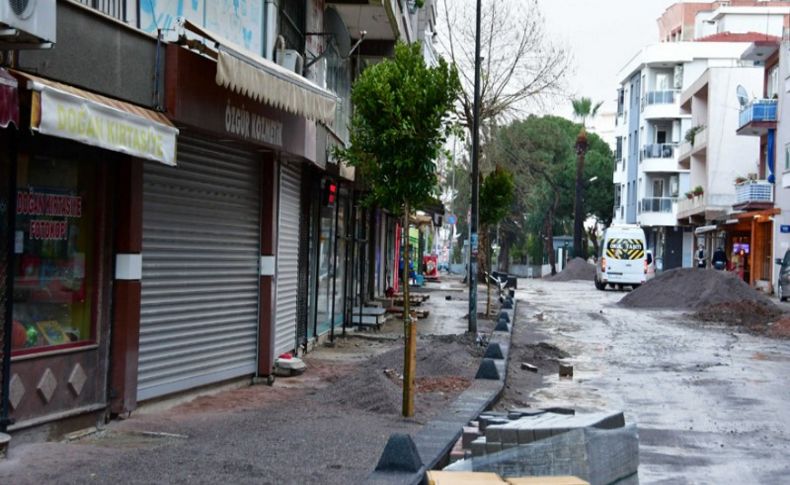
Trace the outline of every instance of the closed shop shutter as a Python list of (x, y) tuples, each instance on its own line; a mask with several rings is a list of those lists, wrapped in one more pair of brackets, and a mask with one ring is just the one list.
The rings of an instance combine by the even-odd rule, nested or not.
[(260, 235), (259, 224), (260, 201), (259, 162), (253, 153), (201, 139), (179, 135), (178, 166), (174, 168), (146, 162), (144, 172), (143, 248), (142, 289), (138, 382), (138, 399), (143, 400), (256, 372), (257, 359)]
[(275, 355), (292, 350), (296, 347), (298, 279), (298, 270), (300, 231), (300, 201), (301, 171), (299, 165), (284, 164), (281, 165), (279, 202), (276, 283)]

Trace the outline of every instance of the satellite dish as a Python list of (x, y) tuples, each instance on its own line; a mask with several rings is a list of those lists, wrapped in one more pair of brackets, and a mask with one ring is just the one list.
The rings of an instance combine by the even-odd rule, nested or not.
[(332, 34), (332, 39), (340, 57), (344, 58), (348, 57), (351, 47), (351, 36), (344, 22), (336, 9), (331, 7), (326, 9), (324, 16), (324, 29), (326, 33)]
[(748, 103), (749, 102), (749, 98), (748, 94), (746, 90), (742, 85), (738, 85), (736, 91), (738, 100), (741, 106), (741, 107), (745, 107)]

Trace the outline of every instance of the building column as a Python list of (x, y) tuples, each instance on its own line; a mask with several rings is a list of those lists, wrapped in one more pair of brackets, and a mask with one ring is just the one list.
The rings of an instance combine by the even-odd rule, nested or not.
[(110, 397), (111, 411), (117, 414), (130, 412), (136, 408), (140, 323), (142, 254), (143, 161), (139, 159), (127, 158), (118, 167), (116, 182), (116, 202), (115, 263), (116, 267), (113, 288), (113, 311), (112, 315)]
[(276, 309), (275, 277), (276, 267), (277, 217), (278, 183), (279, 177), (278, 164), (274, 153), (264, 153), (261, 165), (261, 202), (260, 225), (260, 271), (259, 294), (259, 337), (258, 374), (262, 376), (268, 376), (272, 374), (274, 357), (274, 317)]

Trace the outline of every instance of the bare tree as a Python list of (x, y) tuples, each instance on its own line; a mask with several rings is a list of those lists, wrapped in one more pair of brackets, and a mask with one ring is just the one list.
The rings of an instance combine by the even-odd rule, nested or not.
[[(570, 59), (567, 52), (549, 41), (545, 29), (545, 22), (536, 0), (483, 0), (481, 47), (482, 64), (480, 116), (484, 140), (493, 128), (492, 124), (499, 119), (508, 118), (538, 106), (544, 101), (560, 94), (564, 78), (570, 67)], [(457, 109), (460, 121), (467, 129), (472, 130), (474, 100), (473, 95), (474, 78), (475, 4), (474, 0), (443, 0), (439, 10), (441, 23), (437, 49), (457, 67), (462, 83)]]

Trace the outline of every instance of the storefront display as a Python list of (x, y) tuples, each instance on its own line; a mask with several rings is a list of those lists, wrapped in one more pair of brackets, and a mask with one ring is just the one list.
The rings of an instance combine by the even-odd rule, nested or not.
[(95, 234), (93, 230), (94, 219), (96, 172), (93, 163), (39, 157), (19, 160), (16, 202), (16, 219), (14, 245), (15, 263), (13, 325), (13, 350), (15, 355), (50, 349), (54, 347), (73, 346), (92, 343), (95, 339), (91, 307), (93, 284), (91, 274), (94, 258)]

